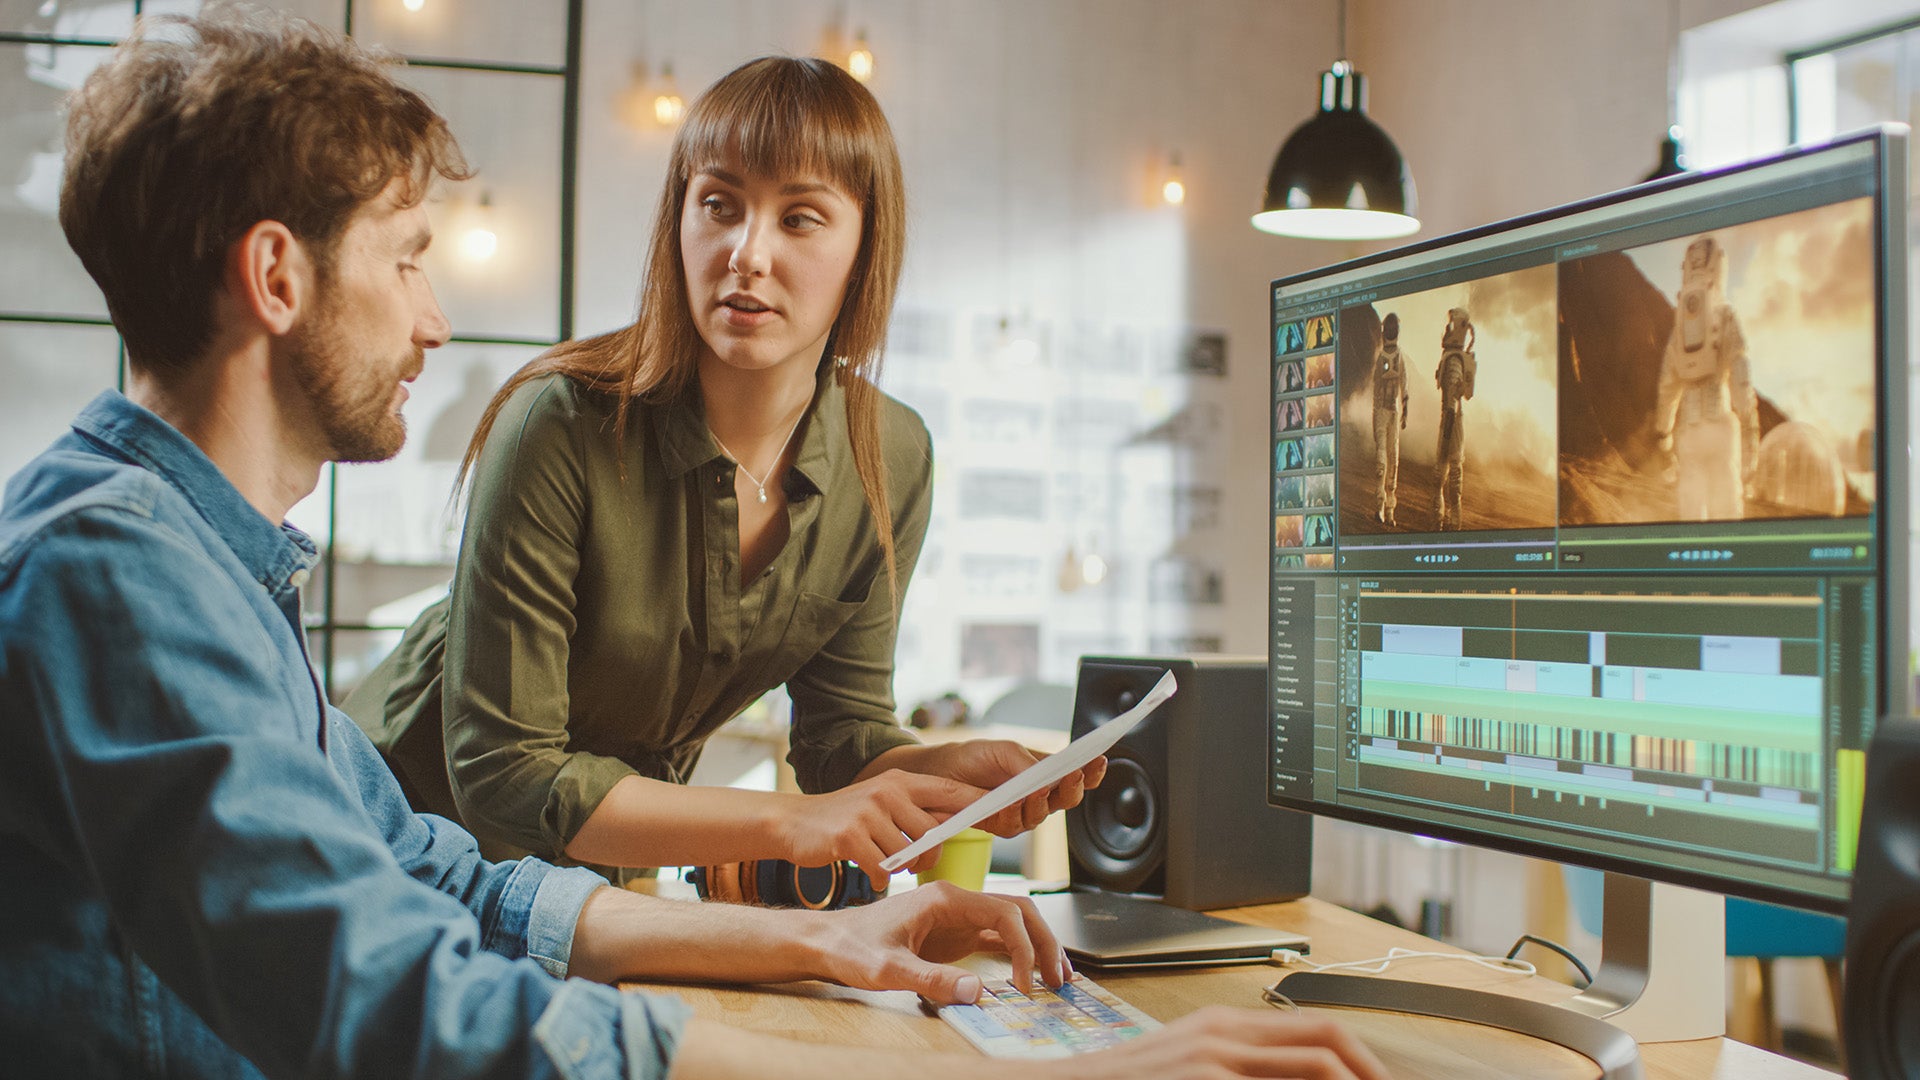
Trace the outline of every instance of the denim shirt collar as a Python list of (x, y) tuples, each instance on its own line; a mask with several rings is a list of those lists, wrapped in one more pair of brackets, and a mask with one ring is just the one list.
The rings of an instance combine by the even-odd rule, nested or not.
[(290, 525), (271, 523), (250, 504), (199, 447), (163, 419), (114, 390), (106, 390), (85, 407), (73, 422), (73, 429), (123, 458), (148, 469), (176, 488), (221, 537), (255, 580), (272, 593), (279, 594), (301, 573), (301, 582), (317, 559), (317, 549), (307, 535)]

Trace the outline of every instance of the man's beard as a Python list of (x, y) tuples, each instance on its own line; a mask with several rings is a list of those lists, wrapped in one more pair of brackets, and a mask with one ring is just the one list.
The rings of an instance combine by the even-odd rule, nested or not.
[(375, 366), (353, 355), (344, 344), (343, 323), (335, 306), (323, 300), (321, 309), (306, 327), (290, 337), (293, 376), (312, 404), (329, 460), (348, 463), (385, 461), (397, 455), (406, 439), (406, 422), (391, 409), (400, 378), (421, 371), (425, 352), (416, 345), (404, 361)]

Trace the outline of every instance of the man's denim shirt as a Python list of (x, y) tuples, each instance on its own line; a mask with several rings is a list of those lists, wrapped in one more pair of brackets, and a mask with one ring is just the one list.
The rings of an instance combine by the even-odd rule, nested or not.
[(575, 921), (599, 876), (537, 862), (485, 863), (470, 836), (443, 818), (412, 814), (383, 762), (352, 721), (323, 703), (299, 631), (299, 591), (316, 556), (305, 535), (261, 517), (195, 445), (155, 415), (110, 391), (89, 404), (63, 437), (10, 481), (0, 513), (0, 1075), (41, 1077), (464, 1076), (663, 1077), (688, 1013), (682, 1003), (565, 978)]

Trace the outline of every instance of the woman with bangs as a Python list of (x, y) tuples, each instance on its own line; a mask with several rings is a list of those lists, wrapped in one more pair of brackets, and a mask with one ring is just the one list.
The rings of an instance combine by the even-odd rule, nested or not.
[[(851, 859), (883, 888), (880, 861), (1036, 759), (1004, 740), (923, 746), (895, 721), (891, 684), (900, 603), (924, 540), (931, 506), (931, 441), (919, 416), (875, 387), (904, 251), (905, 207), (897, 148), (880, 106), (860, 83), (824, 60), (762, 57), (724, 76), (690, 109), (676, 138), (655, 218), (637, 322), (618, 331), (557, 346), (508, 379), (483, 415), (461, 466), (473, 486), (451, 597), (427, 610), (345, 705), (386, 753), (418, 807), (460, 819), (498, 858), (528, 853), (594, 865), (619, 882), (639, 868), (783, 857), (805, 866)], [(793, 702), (791, 761), (805, 796), (684, 785), (706, 739), (741, 708), (783, 683)], [(984, 823), (1011, 836), (1078, 800), (1105, 772), (1099, 762)]]

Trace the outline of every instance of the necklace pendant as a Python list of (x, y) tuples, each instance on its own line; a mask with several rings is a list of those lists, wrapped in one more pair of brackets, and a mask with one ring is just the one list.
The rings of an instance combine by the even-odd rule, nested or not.
[(768, 502), (768, 498), (767, 493), (764, 487), (759, 487), (758, 492), (757, 499), (759, 503), (764, 504)]

